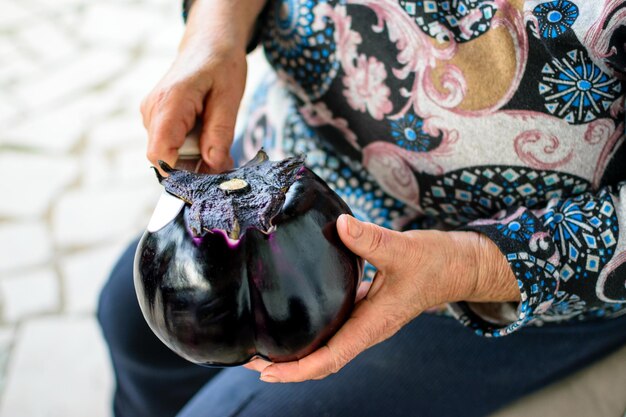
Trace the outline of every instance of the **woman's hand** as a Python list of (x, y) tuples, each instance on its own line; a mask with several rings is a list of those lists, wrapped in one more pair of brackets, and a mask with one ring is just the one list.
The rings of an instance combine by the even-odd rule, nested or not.
[(230, 154), (238, 108), (244, 91), (246, 78), (246, 46), (252, 34), (252, 27), (266, 0), (196, 0), (190, 10), (185, 33), (180, 45), (178, 54), (172, 66), (148, 96), (142, 101), (141, 109), (144, 125), (148, 132), (147, 158), (156, 166), (159, 158), (173, 166), (178, 156), (178, 149), (183, 145), (186, 135), (195, 125), (199, 118), (203, 124), (200, 139), (201, 156), (212, 172), (220, 172), (231, 168), (233, 163)]
[(322, 347), (299, 361), (273, 364), (262, 360), (255, 360), (245, 366), (261, 372), (261, 379), (267, 382), (297, 382), (314, 379), (321, 379), (339, 370), (364, 350), (391, 337), (403, 326), (427, 309), (448, 302), (462, 301), (491, 302), (519, 301), (519, 292), (516, 280), (505, 258), (496, 246), (487, 238), (475, 232), (410, 231), (404, 233), (393, 231), (343, 215), (338, 219), (337, 226), (340, 237), (347, 247), (377, 267), (378, 273), (368, 293), (355, 307), (351, 316), (339, 331)]

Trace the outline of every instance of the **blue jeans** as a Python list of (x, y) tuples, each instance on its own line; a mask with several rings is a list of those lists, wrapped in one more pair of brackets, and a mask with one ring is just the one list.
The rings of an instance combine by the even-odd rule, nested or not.
[(451, 318), (425, 314), (415, 319), (392, 338), (364, 352), (338, 373), (323, 380), (294, 384), (267, 384), (258, 380), (258, 373), (242, 368), (206, 368), (189, 363), (175, 355), (154, 336), (141, 315), (133, 286), (133, 258), (137, 241), (120, 258), (101, 294), (98, 315), (111, 355), (117, 383), (114, 399), (115, 417), (304, 416), (414, 416), (484, 416), (607, 355), (626, 343), (626, 317), (604, 321), (530, 327), (511, 335), (497, 339), (480, 338)]

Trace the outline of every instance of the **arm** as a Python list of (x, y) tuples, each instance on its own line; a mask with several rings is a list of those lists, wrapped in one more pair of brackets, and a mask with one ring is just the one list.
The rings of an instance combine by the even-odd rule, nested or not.
[(480, 232), (494, 242), (506, 258), (517, 280), (521, 293), (522, 303), (515, 307), (505, 306), (488, 319), (484, 313), (484, 306), (463, 302), (451, 304), (452, 311), (465, 324), (471, 327), (479, 334), (494, 336), (506, 335), (532, 321), (538, 322), (561, 321), (593, 316), (608, 318), (624, 309), (626, 298), (624, 283), (626, 279), (626, 238), (621, 230), (626, 221), (626, 181), (614, 186), (606, 186), (597, 191), (564, 198), (556, 197), (540, 208), (513, 207), (493, 219), (481, 220), (470, 223), (465, 229)]
[(197, 119), (201, 119), (203, 127), (200, 139), (200, 147), (203, 158), (211, 171), (218, 172), (231, 168), (230, 148), (233, 138), (236, 116), (245, 86), (246, 74), (246, 47), (252, 38), (254, 26), (266, 0), (195, 0), (191, 6), (187, 18), (187, 25), (175, 61), (168, 71), (142, 103), (141, 108), (144, 125), (148, 132), (147, 158), (157, 167), (156, 161), (161, 159), (171, 164), (175, 162), (186, 135), (196, 124)]

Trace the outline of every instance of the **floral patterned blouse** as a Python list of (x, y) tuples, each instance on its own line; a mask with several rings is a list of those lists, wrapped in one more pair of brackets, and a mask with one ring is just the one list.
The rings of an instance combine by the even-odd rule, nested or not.
[[(308, 166), (329, 183), (352, 208), (358, 218), (397, 230), (425, 228), (475, 230), (491, 238), (505, 255), (518, 281), (522, 301), (519, 305), (503, 304), (489, 310), (467, 302), (449, 305), (451, 313), (481, 336), (504, 336), (526, 325), (572, 320), (607, 319), (626, 313), (626, 146), (624, 142), (624, 76), (626, 72), (626, 0), (417, 0), (270, 0), (258, 22), (257, 38), (274, 70), (255, 94), (240, 145), (246, 158), (263, 145), (277, 158), (294, 153), (306, 153)], [(369, 265), (365, 279), (372, 279), (375, 270)]]

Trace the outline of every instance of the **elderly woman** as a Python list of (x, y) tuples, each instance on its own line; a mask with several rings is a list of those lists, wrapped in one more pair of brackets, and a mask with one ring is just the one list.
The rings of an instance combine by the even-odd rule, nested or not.
[[(217, 369), (198, 367), (175, 356), (150, 332), (139, 311), (132, 284), (132, 246), (120, 260), (102, 294), (99, 314), (116, 371), (115, 413), (119, 417), (178, 416), (483, 416), (602, 357), (626, 343), (626, 269), (626, 188), (623, 77), (626, 71), (626, 2), (614, 0), (435, 0), (198, 0), (184, 4), (187, 28), (174, 64), (141, 105), (149, 136), (148, 159), (174, 163), (186, 135), (200, 116), (203, 122), (200, 146), (208, 170), (222, 172), (264, 147), (275, 158), (305, 152), (308, 164), (352, 207), (356, 218), (341, 216), (336, 226), (345, 246), (368, 261), (361, 299), (346, 324), (320, 349), (297, 362), (274, 364), (257, 359), (243, 368)], [(242, 136), (232, 145), (235, 120), (246, 80), (246, 53), (259, 42), (274, 70), (254, 94)]]

